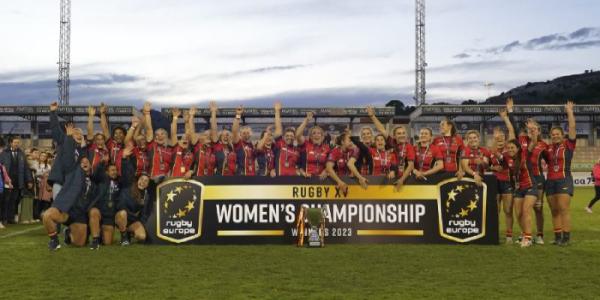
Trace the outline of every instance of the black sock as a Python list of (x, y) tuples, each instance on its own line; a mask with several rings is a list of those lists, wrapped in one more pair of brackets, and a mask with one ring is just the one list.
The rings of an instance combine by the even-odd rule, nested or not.
[(589, 208), (591, 209), (594, 204), (599, 200), (600, 200), (600, 198), (595, 198), (593, 199), (589, 202), (588, 207)]
[(53, 236), (50, 236), (50, 240), (54, 241), (58, 241), (58, 234), (54, 234)]
[(555, 232), (555, 240), (558, 241), (562, 239), (563, 233), (564, 232)]
[(570, 232), (563, 232), (563, 241), (569, 241), (570, 239)]

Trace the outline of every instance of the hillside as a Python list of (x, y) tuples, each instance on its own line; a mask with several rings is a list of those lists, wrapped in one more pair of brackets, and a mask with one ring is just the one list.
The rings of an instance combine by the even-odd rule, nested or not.
[(506, 98), (510, 96), (514, 98), (519, 104), (559, 104), (564, 103), (565, 99), (574, 99), (577, 104), (600, 104), (600, 71), (586, 71), (585, 73), (565, 76), (544, 82), (530, 82), (526, 84), (512, 89), (499, 95), (488, 98), (484, 103), (489, 104), (503, 104)]

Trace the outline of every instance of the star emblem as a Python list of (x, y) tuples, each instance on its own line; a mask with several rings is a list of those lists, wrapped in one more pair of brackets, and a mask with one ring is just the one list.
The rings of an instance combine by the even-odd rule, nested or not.
[(186, 215), (186, 211), (182, 209), (179, 209), (177, 215), (180, 218), (184, 217)]
[(457, 191), (462, 192), (465, 187), (461, 185), (459, 186), (457, 186), (456, 189)]
[(466, 217), (468, 214), (468, 210), (463, 208), (461, 208), (461, 210), (459, 214), (462, 217)]
[(457, 193), (453, 190), (451, 190), (448, 194), (448, 199), (451, 200), (455, 201), (456, 200), (455, 197), (459, 194)]
[(174, 197), (177, 195), (171, 190), (167, 195), (167, 200), (165, 201), (172, 201), (170, 202), (174, 201)]
[(194, 207), (194, 201), (188, 201), (187, 205), (186, 206), (186, 210), (187, 208), (188, 212), (192, 211)]
[(467, 207), (472, 211), (476, 209), (477, 208), (476, 201), (472, 201), (474, 200), (470, 201), (470, 203)]
[(175, 190), (177, 193), (181, 193), (183, 190), (184, 189), (180, 186), (175, 189)]

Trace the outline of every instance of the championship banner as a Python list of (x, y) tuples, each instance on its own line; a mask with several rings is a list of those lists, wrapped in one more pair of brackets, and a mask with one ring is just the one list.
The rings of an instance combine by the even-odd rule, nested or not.
[(152, 213), (145, 224), (149, 243), (158, 244), (294, 244), (300, 235), (307, 235), (309, 231), (297, 232), (296, 217), (302, 207), (322, 208), (325, 220), (324, 234), (326, 243), (462, 243), (499, 244), (495, 177), (485, 175), (483, 186), (477, 186), (471, 178), (461, 180), (443, 175), (429, 177), (421, 182), (411, 179), (397, 192), (389, 180), (381, 177), (368, 177), (370, 186), (366, 190), (357, 185), (353, 178), (342, 178), (350, 185), (346, 194), (328, 180), (310, 179), (298, 177), (211, 177), (190, 179), (170, 179), (158, 185)]

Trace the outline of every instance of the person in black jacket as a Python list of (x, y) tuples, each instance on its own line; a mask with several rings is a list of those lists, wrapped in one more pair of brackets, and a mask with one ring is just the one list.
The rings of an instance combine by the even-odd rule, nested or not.
[(24, 153), (20, 148), (21, 142), (20, 138), (18, 136), (14, 136), (9, 139), (9, 145), (0, 154), (0, 164), (4, 165), (13, 185), (13, 188), (7, 189), (4, 193), (4, 199), (2, 203), (2, 214), (0, 217), (0, 222), (15, 224), (19, 203), (26, 188), (30, 190), (33, 186), (33, 179), (31, 175), (30, 169)]
[[(91, 187), (88, 183), (89, 177), (91, 173), (91, 164), (87, 158), (84, 159), (83, 152), (77, 139), (83, 140), (81, 132), (69, 124), (64, 133), (58, 126), (58, 120), (55, 112), (58, 107), (55, 101), (51, 106), (51, 124), (54, 117), (54, 122), (53, 135), (63, 138), (57, 151), (57, 157), (53, 165), (50, 177), (57, 168), (61, 171), (58, 173), (54, 173), (55, 180), (59, 180), (69, 189), (61, 189), (54, 198), (52, 205), (43, 215), (43, 224), (50, 238), (48, 246), (50, 250), (56, 250), (60, 248), (57, 232), (57, 224), (61, 224), (65, 223), (70, 224), (77, 223), (70, 226), (71, 232), (65, 232), (65, 242), (73, 241), (73, 244), (81, 246), (85, 245), (85, 239), (87, 231), (87, 221), (77, 210), (73, 211), (71, 209), (77, 204), (81, 204), (82, 193), (84, 193), (87, 201), (88, 192)], [(70, 218), (71, 213), (77, 214)]]
[(121, 185), (118, 179), (118, 171), (116, 165), (110, 162), (110, 158), (107, 154), (103, 159), (103, 162), (99, 164), (94, 174), (93, 180), (98, 186), (98, 193), (93, 199), (88, 212), (90, 233), (92, 237), (89, 249), (98, 250), (101, 240), (104, 245), (108, 245), (112, 244), (115, 222), (116, 208)]
[(154, 189), (149, 176), (144, 173), (137, 177), (134, 176), (135, 172), (135, 168), (134, 161), (131, 154), (133, 149), (132, 145), (128, 145), (123, 151), (122, 166), (123, 188), (120, 193), (115, 220), (118, 228), (121, 234), (121, 245), (126, 246), (130, 244), (129, 234), (133, 233), (135, 239), (139, 242), (145, 241), (146, 237), (146, 231), (143, 224), (149, 214), (152, 204), (152, 193)]
[[(81, 146), (85, 144), (82, 129), (74, 127), (73, 123), (67, 123), (64, 129), (59, 122), (57, 112), (58, 106), (57, 102), (53, 102), (50, 106), (50, 130), (51, 128), (53, 142), (56, 146), (56, 154), (47, 182), (52, 185), (53, 197), (55, 200), (65, 181), (66, 172), (64, 171), (65, 165), (76, 161), (81, 157), (85, 155), (85, 149)], [(60, 149), (64, 147), (65, 141), (74, 142), (73, 149), (65, 152)], [(66, 133), (67, 129), (69, 132), (68, 137)]]

